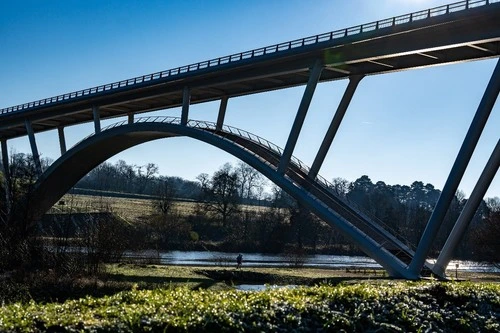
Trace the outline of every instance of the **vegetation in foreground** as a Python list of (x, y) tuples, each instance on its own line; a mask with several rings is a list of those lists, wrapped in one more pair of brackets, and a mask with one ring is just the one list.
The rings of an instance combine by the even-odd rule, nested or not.
[[(4, 296), (4, 289), (17, 296), (17, 287), (26, 288), (24, 303), (11, 303), (0, 308), (0, 331), (252, 331), (334, 330), (355, 331), (498, 331), (499, 295), (498, 285), (444, 284), (433, 282), (414, 284), (379, 282), (375, 285), (367, 283), (338, 286), (302, 287), (291, 290), (270, 290), (259, 293), (245, 293), (232, 290), (220, 291), (203, 289), (204, 280), (232, 279), (236, 275), (225, 272), (211, 272), (207, 269), (194, 273), (202, 276), (194, 287), (180, 278), (176, 282), (186, 282), (185, 287), (175, 287), (164, 284), (151, 287), (162, 280), (152, 277), (149, 291), (131, 287), (127, 278), (100, 289), (98, 278), (86, 280), (85, 276), (98, 276), (104, 263), (116, 261), (126, 248), (127, 231), (133, 230), (122, 226), (134, 226), (107, 211), (103, 214), (89, 215), (88, 222), (74, 236), (65, 228), (61, 234), (38, 234), (29, 206), (34, 172), (27, 172), (13, 178), (17, 182), (9, 182), (8, 192), (1, 194), (12, 201), (0, 201), (0, 266), (3, 279), (20, 275), (21, 281), (10, 289), (2, 282), (0, 296)], [(218, 193), (214, 179), (228, 179), (233, 177), (228, 168), (215, 173), (211, 180), (205, 177), (201, 187), (206, 198), (199, 203), (198, 211), (211, 213), (193, 225), (214, 226), (224, 231), (222, 240), (240, 247), (254, 234), (261, 234), (274, 239), (278, 229), (289, 235), (278, 244), (281, 249), (287, 241), (295, 243), (300, 250), (311, 244), (317, 250), (319, 229), (307, 229), (312, 237), (305, 237), (304, 225), (311, 226), (312, 215), (293, 204), (285, 211), (277, 205), (266, 210), (266, 219), (252, 221), (250, 211), (245, 209), (243, 219), (239, 209), (219, 210), (218, 202), (225, 208), (225, 200), (214, 200), (212, 196)], [(185, 218), (174, 210), (171, 192), (155, 203), (156, 214), (146, 229), (152, 236), (150, 245), (158, 250), (175, 240), (161, 237), (172, 234), (188, 235), (191, 242), (199, 242), (200, 233), (183, 227)], [(67, 291), (61, 299), (49, 290), (48, 299), (32, 297), (33, 287), (46, 292), (48, 286)], [(37, 281), (40, 275), (48, 275), (47, 284), (22, 284), (22, 282)], [(86, 251), (73, 253), (67, 250), (73, 245), (84, 247)], [(69, 299), (63, 303), (38, 303), (33, 299), (46, 301)], [(261, 274), (242, 274), (253, 279), (266, 277)], [(275, 224), (277, 230), (266, 230), (269, 220)], [(229, 198), (238, 196), (235, 188)], [(89, 294), (95, 295), (77, 299), (73, 298)], [(118, 237), (117, 229), (125, 234)], [(64, 281), (59, 278), (62, 274), (67, 277)], [(165, 193), (170, 188), (165, 182)], [(32, 166), (28, 165), (24, 169), (30, 171)]]
[(386, 332), (419, 331), (448, 332), (498, 332), (500, 328), (500, 288), (499, 284), (443, 283), (430, 281), (414, 283), (404, 282), (365, 283), (351, 285), (304, 287), (289, 289), (270, 289), (260, 292), (193, 290), (182, 288), (128, 291), (100, 298), (89, 297), (60, 304), (15, 303), (0, 308), (0, 330), (28, 332), (47, 331), (117, 331), (126, 332), (159, 331), (169, 332), (190, 331), (332, 331), (343, 330), (347, 332), (376, 331)]
[[(382, 283), (389, 281), (384, 270), (344, 269), (334, 269), (283, 267), (244, 267), (240, 269), (226, 266), (176, 266), (154, 265), (120, 264), (105, 265), (105, 272), (95, 276), (81, 275), (77, 276), (67, 275), (59, 275), (56, 271), (42, 272), (27, 272), (23, 275), (17, 274), (9, 277), (0, 275), (0, 305), (11, 304), (16, 302), (29, 303), (30, 301), (43, 303), (62, 302), (72, 299), (77, 299), (89, 296), (97, 297), (110, 296), (122, 291), (128, 291), (136, 289), (145, 290), (185, 287), (193, 290), (204, 289), (216, 291), (233, 289), (235, 285), (245, 284), (256, 285), (289, 285), (312, 286), (320, 284), (336, 285), (340, 283), (356, 284), (355, 283), (380, 281)], [(489, 273), (459, 272), (458, 277), (459, 281), (468, 281), (486, 283), (500, 283), (500, 273)], [(455, 278), (455, 272), (449, 271), (449, 276)]]

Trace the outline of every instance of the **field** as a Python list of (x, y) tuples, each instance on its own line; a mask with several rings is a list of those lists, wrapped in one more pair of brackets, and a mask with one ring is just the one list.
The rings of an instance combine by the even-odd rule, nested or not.
[[(64, 205), (57, 204), (53, 206), (49, 213), (62, 213), (71, 211), (86, 212), (97, 212), (109, 209), (114, 213), (124, 219), (131, 222), (139, 218), (153, 214), (154, 212), (152, 200), (99, 196), (81, 195), (77, 195), (67, 194), (61, 199), (64, 203)], [(195, 212), (197, 203), (192, 201), (175, 201), (173, 208), (182, 215), (189, 215)], [(254, 206), (241, 205), (242, 209), (251, 210), (258, 210), (260, 207)]]
[[(153, 212), (152, 201), (145, 199), (137, 199), (110, 197), (103, 197), (84, 195), (66, 195), (61, 199), (64, 203), (64, 205), (57, 204), (51, 209), (50, 213), (63, 213), (72, 211), (85, 212), (98, 212), (104, 210), (110, 210), (119, 216), (129, 221), (132, 221), (142, 216), (151, 215)], [(194, 203), (177, 202), (175, 207), (184, 211), (189, 212), (194, 208)]]

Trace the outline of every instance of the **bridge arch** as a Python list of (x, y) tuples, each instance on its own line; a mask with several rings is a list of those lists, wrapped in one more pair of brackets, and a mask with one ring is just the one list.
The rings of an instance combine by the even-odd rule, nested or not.
[(295, 183), (285, 174), (279, 174), (272, 165), (247, 148), (235, 141), (245, 141), (241, 137), (237, 140), (224, 136), (224, 131), (212, 131), (211, 129), (181, 125), (174, 121), (168, 122), (155, 122), (153, 117), (153, 121), (136, 122), (131, 124), (119, 123), (86, 138), (74, 146), (58, 159), (42, 174), (37, 182), (33, 196), (35, 204), (33, 213), (37, 216), (41, 216), (66, 193), (75, 184), (91, 170), (114, 155), (134, 146), (151, 141), (164, 138), (183, 136), (204, 142), (220, 149), (236, 157), (254, 168), (318, 216), (341, 232), (355, 243), (368, 255), (374, 259), (386, 269), (391, 276), (415, 279), (419, 277), (408, 271), (406, 265), (375, 241), (327, 206), (314, 198), (308, 191)]

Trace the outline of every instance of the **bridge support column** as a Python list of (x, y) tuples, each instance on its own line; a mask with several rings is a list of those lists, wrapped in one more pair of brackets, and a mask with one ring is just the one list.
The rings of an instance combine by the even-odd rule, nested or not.
[(7, 141), (5, 140), (1, 140), (2, 160), (2, 169), (4, 174), (5, 182), (4, 186), (6, 203), (7, 215), (10, 211), (11, 206), (10, 208), (11, 203), (10, 198), (10, 180), (9, 159), (8, 154)]
[(423, 233), (413, 259), (409, 266), (409, 270), (415, 274), (419, 274), (445, 215), (454, 196), (479, 139), (500, 91), (500, 60), (498, 60), (495, 68), (465, 138), (436, 205), (432, 214)]
[(319, 149), (315, 159), (309, 172), (309, 176), (313, 179), (316, 177), (322, 165), (340, 125), (348, 107), (353, 96), (359, 83), (364, 76), (365, 75), (356, 75), (349, 77), (348, 85), (340, 102), (336, 112), (329, 127), (327, 132)]
[(8, 154), (7, 141), (5, 140), (1, 140), (2, 159), (2, 163), (4, 175), (7, 182), (11, 181), (10, 180), (9, 160)]
[(93, 115), (94, 122), (95, 134), (97, 134), (101, 132), (100, 115), (100, 111), (98, 106), (93, 105), (92, 107)]
[(321, 75), (323, 69), (323, 65), (320, 60), (317, 60), (312, 69), (310, 74), (309, 79), (296, 115), (294, 122), (285, 147), (278, 166), (278, 173), (283, 175), (287, 168), (295, 147), (311, 101), (316, 87)]
[(183, 90), (183, 101), (182, 108), (181, 121), (181, 125), (187, 125), (188, 119), (189, 108), (191, 95), (190, 96), (190, 91), (189, 87), (185, 86)]
[(457, 246), (471, 221), (495, 175), (500, 166), (500, 140), (499, 140), (483, 171), (480, 176), (480, 177), (455, 224), (443, 248), (440, 253), (436, 262), (432, 269), (435, 274), (444, 278), (446, 268)]
[(27, 119), (25, 121), (25, 125), (27, 132), (32, 152), (33, 159), (35, 164), (35, 168), (38, 176), (42, 174), (42, 170), (38, 151), (35, 137), (31, 122)]
[(222, 97), (217, 120), (216, 127), (217, 130), (221, 130), (223, 125), (226, 111), (228, 101), (228, 97), (227, 96), (223, 96), (225, 97)]
[(134, 122), (134, 115), (133, 113), (129, 113), (128, 116), (128, 124), (133, 124)]
[(60, 146), (61, 155), (65, 154), (66, 152), (66, 144), (64, 131), (64, 127), (58, 127), (57, 130), (58, 130), (58, 134)]

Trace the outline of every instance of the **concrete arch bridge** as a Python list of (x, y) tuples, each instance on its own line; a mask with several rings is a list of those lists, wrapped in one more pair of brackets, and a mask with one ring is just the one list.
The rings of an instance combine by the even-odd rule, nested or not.
[[(366, 77), (405, 70), (489, 59), (498, 59), (500, 55), (500, 0), (465, 0), (454, 3), (239, 53), (10, 107), (0, 109), (0, 136), (3, 172), (10, 182), (7, 140), (28, 136), (39, 177), (35, 192), (37, 214), (42, 214), (91, 169), (115, 154), (128, 148), (155, 139), (183, 136), (202, 141), (226, 151), (252, 166), (328, 223), (339, 230), (379, 263), (393, 276), (414, 279), (419, 278), (424, 267), (442, 277), (453, 252), (500, 166), (500, 138), (434, 266), (425, 261), (462, 178), (500, 91), (500, 64), (498, 60), (436, 205), (416, 249), (412, 249), (379, 221), (362, 212), (356, 205), (333, 192), (327, 182), (318, 174), (358, 85)], [(227, 103), (230, 98), (290, 87), (306, 85), (284, 149), (246, 131), (224, 125)], [(344, 79), (349, 82), (310, 168), (292, 156), (316, 87), (318, 83)], [(57, 130), (61, 156), (42, 174), (35, 133)], [(189, 105), (220, 100), (217, 123), (189, 119)], [(70, 149), (66, 150), (65, 129), (87, 122), (94, 123), (94, 133)], [(140, 114), (177, 107), (181, 109), (180, 118), (159, 117), (136, 118)], [(126, 117), (126, 121), (101, 129), (101, 119)]]
[(298, 159), (292, 156), (289, 166), (283, 174), (277, 171), (283, 150), (267, 140), (243, 130), (226, 125), (217, 130), (217, 124), (205, 121), (189, 120), (186, 125), (181, 125), (181, 118), (169, 117), (143, 117), (130, 124), (126, 121), (119, 122), (102, 129), (100, 133), (91, 135), (77, 144), (58, 159), (40, 176), (33, 198), (34, 204), (33, 209), (40, 215), (47, 211), (80, 179), (95, 167), (114, 155), (133, 146), (156, 139), (180, 136), (185, 136), (210, 144), (231, 154), (252, 166), (328, 223), (337, 228), (353, 241), (360, 245), (363, 250), (377, 260), (391, 275), (408, 277), (404, 272), (414, 253), (405, 242), (392, 235), (381, 222), (369, 216), (345, 198), (336, 193), (330, 183), (320, 176), (315, 179), (308, 177), (310, 169)]

